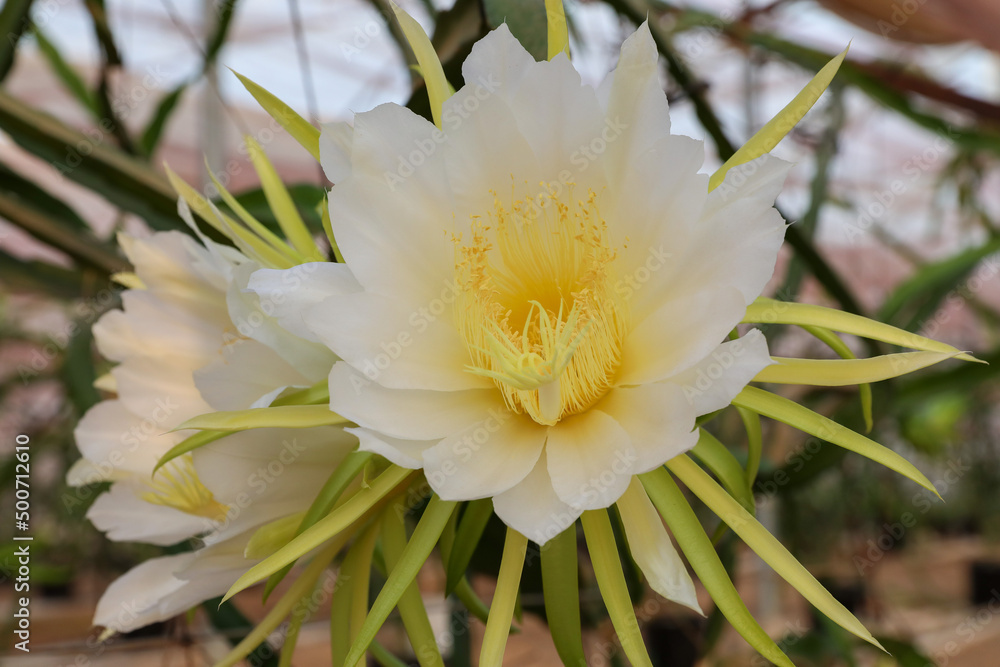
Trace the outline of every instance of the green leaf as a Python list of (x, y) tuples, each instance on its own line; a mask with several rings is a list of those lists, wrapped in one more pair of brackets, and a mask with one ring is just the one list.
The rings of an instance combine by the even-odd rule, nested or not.
[(138, 146), (143, 155), (150, 156), (154, 154), (168, 122), (184, 93), (187, 89), (188, 83), (184, 82), (165, 95), (161, 97), (151, 118), (148, 122), (139, 139)]
[(40, 212), (66, 226), (75, 230), (90, 232), (90, 226), (73, 208), (43, 188), (0, 163), (0, 191), (15, 196)]
[(76, 131), (52, 117), (19, 101), (6, 93), (0, 92), (0, 127), (21, 147), (47, 162), (61, 174), (102, 196), (114, 205), (138, 216), (156, 230), (178, 230), (187, 232), (187, 228), (177, 215), (176, 196), (165, 179), (141, 162), (106, 144), (107, 134), (98, 128), (88, 136)]
[(87, 229), (81, 230), (75, 229), (48, 215), (13, 193), (0, 193), (0, 217), (19, 227), (41, 241), (67, 254), (78, 264), (95, 269), (107, 275), (127, 269), (128, 265), (111, 247), (100, 241)]
[(940, 261), (923, 265), (909, 278), (896, 288), (882, 304), (878, 316), (880, 320), (894, 323), (908, 331), (918, 331), (932, 318), (945, 300), (965, 299), (959, 287), (975, 267), (984, 259), (1000, 251), (1000, 237), (981, 245), (950, 256)]
[(479, 663), (479, 667), (501, 667), (505, 647), (509, 635), (514, 611), (519, 595), (519, 588), (528, 542), (527, 538), (515, 530), (508, 527), (497, 581), (497, 585), (483, 639)]
[(207, 70), (216, 60), (218, 55), (225, 43), (235, 12), (239, 0), (221, 0), (215, 4), (218, 13), (215, 22), (215, 28), (206, 46), (205, 51), (203, 70)]
[(65, 60), (55, 45), (50, 42), (37, 25), (32, 28), (40, 51), (64, 86), (81, 105), (96, 118), (100, 119), (99, 107), (93, 94), (88, 88), (74, 68)]
[(416, 59), (426, 86), (435, 125), (439, 128), (442, 126), (442, 112), (443, 104), (454, 92), (446, 78), (439, 58), (427, 35), (419, 24), (397, 5), (393, 4), (392, 9)]
[(765, 367), (754, 378), (755, 382), (820, 386), (844, 386), (875, 382), (901, 376), (955, 357), (960, 353), (926, 352), (921, 351), (877, 356), (872, 358), (825, 360), (772, 357), (775, 364)]
[(267, 113), (285, 129), (292, 137), (310, 153), (317, 162), (320, 160), (319, 141), (320, 131), (290, 107), (265, 89), (249, 79), (234, 71), (233, 73), (247, 90)]
[(96, 373), (92, 348), (93, 338), (91, 327), (85, 323), (78, 322), (73, 325), (77, 328), (77, 333), (70, 340), (65, 351), (61, 372), (66, 389), (78, 414), (81, 415), (101, 400), (100, 392), (93, 386), (96, 379)]
[(389, 575), (372, 608), (351, 648), (346, 661), (346, 665), (352, 665), (363, 657), (379, 629), (383, 624), (432, 551), (456, 507), (456, 503), (442, 500), (435, 495), (431, 498), (406, 547), (396, 566)]
[(755, 502), (742, 467), (727, 447), (703, 427), (700, 431), (698, 443), (691, 451), (722, 483), (728, 492), (746, 509), (753, 514), (755, 510)]
[(470, 561), (491, 516), (493, 511), (492, 499), (486, 498), (468, 502), (458, 526), (456, 537), (448, 559), (446, 583), (446, 595), (450, 595), (458, 584), (464, 577)]
[(790, 660), (760, 626), (746, 607), (695, 513), (670, 475), (663, 467), (639, 476), (650, 499), (668, 525), (678, 544), (718, 608), (745, 640), (763, 656), (780, 667), (795, 667)]
[(568, 52), (568, 35), (563, 11), (561, 33), (558, 24), (558, 15), (553, 23), (548, 20), (553, 14), (549, 6), (557, 4), (562, 11), (562, 0), (545, 0), (544, 3), (538, 0), (484, 0), (483, 7), (488, 26), (493, 30), (505, 22), (514, 36), (536, 61), (543, 61), (551, 58), (564, 49)]
[(777, 539), (690, 459), (682, 455), (667, 462), (667, 467), (753, 550), (781, 576), (817, 608), (842, 627), (858, 637), (881, 648), (877, 641), (865, 627), (813, 577)]
[(775, 116), (769, 121), (727, 160), (711, 177), (709, 183), (709, 191), (713, 190), (722, 183), (727, 172), (734, 167), (746, 163), (771, 151), (798, 123), (812, 107), (831, 83), (847, 54), (847, 48), (822, 68), (806, 86)]
[(257, 529), (250, 538), (244, 550), (244, 557), (253, 560), (258, 560), (273, 554), (277, 549), (286, 544), (295, 536), (297, 527), (301, 522), (304, 513), (300, 513), (285, 516), (265, 524)]
[(30, 13), (32, 0), (6, 0), (0, 10), (0, 33), (3, 37), (0, 41), (0, 82), (4, 79), (13, 67), (17, 53), (17, 49), (20, 38), (30, 25)]
[(238, 579), (226, 594), (225, 599), (229, 599), (238, 592), (273, 574), (332, 538), (343, 535), (349, 538), (350, 534), (344, 531), (357, 521), (366, 517), (387, 501), (391, 494), (401, 492), (405, 488), (406, 482), (414, 473), (410, 470), (392, 466), (372, 482), (370, 486), (359, 491), (334, 511), (319, 521), (274, 554), (251, 568)]
[(977, 361), (974, 357), (946, 344), (861, 316), (821, 306), (778, 301), (761, 297), (749, 306), (743, 319), (744, 323), (770, 323), (815, 326), (860, 336), (907, 348), (925, 351), (955, 354), (957, 359), (968, 361)]
[(24, 261), (0, 250), (0, 281), (7, 292), (30, 292), (63, 299), (73, 299), (88, 296), (90, 292), (87, 286), (95, 277), (91, 274), (87, 274), (75, 269), (67, 269), (39, 261)]
[(911, 463), (897, 453), (838, 423), (814, 412), (790, 400), (754, 387), (745, 387), (732, 403), (787, 424), (805, 432), (866, 457), (891, 469), (938, 495), (932, 483)]
[(652, 667), (632, 605), (612, 527), (607, 510), (586, 510), (581, 517), (585, 537), (599, 589), (625, 654), (634, 667)]
[(233, 432), (259, 428), (311, 428), (321, 426), (346, 424), (348, 420), (334, 413), (325, 405), (296, 406), (281, 406), (232, 411), (224, 411), (209, 413), (191, 418), (172, 430), (177, 431), (193, 429), (202, 430), (213, 430)]
[[(397, 603), (407, 636), (422, 667), (443, 667), (443, 660), (438, 649), (433, 630), (416, 581), (412, 580), (404, 589)], [(405, 525), (405, 505), (397, 499), (382, 515), (381, 524), (382, 544), (386, 567), (390, 575), (400, 564), (407, 545)]]
[(557, 651), (564, 666), (569, 667), (586, 667), (587, 663), (582, 642), (577, 541), (576, 523), (543, 545), (540, 551), (543, 587), (543, 598), (548, 625)]

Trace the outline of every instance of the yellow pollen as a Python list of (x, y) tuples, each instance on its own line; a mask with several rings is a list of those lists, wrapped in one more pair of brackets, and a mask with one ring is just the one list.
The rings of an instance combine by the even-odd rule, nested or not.
[(158, 470), (152, 480), (146, 482), (151, 490), (142, 494), (141, 498), (149, 503), (171, 507), (192, 515), (219, 521), (225, 517), (229, 507), (216, 501), (212, 492), (203, 485), (194, 469), (192, 455), (186, 454), (170, 462)]
[(460, 237), (452, 238), (456, 246), (456, 276), (460, 290), (456, 305), (456, 320), (465, 339), (472, 361), (466, 370), (493, 379), (511, 410), (527, 414), (540, 424), (552, 424), (567, 416), (584, 411), (601, 398), (610, 387), (619, 364), (627, 320), (626, 304), (614, 288), (613, 264), (618, 253), (610, 247), (606, 223), (600, 216), (595, 192), (589, 191), (586, 200), (573, 200), (571, 189), (561, 198), (542, 184), (543, 195), (515, 200), (513, 193), (510, 204), (505, 206), (494, 191), (494, 209), (485, 217), (472, 217), (470, 245), (463, 245)]

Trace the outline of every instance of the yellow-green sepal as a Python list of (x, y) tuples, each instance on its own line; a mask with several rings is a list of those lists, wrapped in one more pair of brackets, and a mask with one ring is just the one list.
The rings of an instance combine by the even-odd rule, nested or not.
[(827, 89), (846, 57), (847, 48), (822, 68), (804, 88), (775, 116), (769, 121), (742, 146), (710, 177), (709, 190), (713, 190), (722, 183), (727, 172), (734, 167), (744, 164), (771, 151), (798, 123)]
[(320, 161), (319, 139), (321, 134), (319, 130), (285, 103), (265, 89), (245, 76), (233, 71), (235, 76), (266, 112), (286, 130), (291, 136), (311, 154), (316, 161)]
[(651, 501), (666, 522), (678, 544), (700, 580), (721, 612), (746, 641), (765, 658), (779, 667), (795, 667), (781, 649), (761, 627), (743, 602), (697, 516), (666, 469), (660, 468), (638, 476)]
[(191, 418), (172, 430), (176, 431), (192, 429), (233, 432), (259, 428), (311, 428), (315, 427), (346, 424), (350, 421), (333, 412), (325, 405), (292, 405), (208, 413)]
[(755, 387), (747, 386), (733, 400), (733, 404), (753, 411), (761, 415), (780, 421), (800, 430), (859, 454), (885, 466), (908, 478), (939, 496), (931, 482), (911, 463), (895, 452), (854, 431), (795, 402)]
[(779, 541), (705, 472), (685, 455), (681, 455), (667, 462), (666, 466), (673, 473), (750, 547), (760, 557), (819, 610), (846, 630), (880, 648), (884, 648), (855, 616), (833, 597)]

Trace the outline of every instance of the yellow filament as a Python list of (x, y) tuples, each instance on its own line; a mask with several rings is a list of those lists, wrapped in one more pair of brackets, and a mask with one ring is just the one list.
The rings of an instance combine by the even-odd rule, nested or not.
[(494, 211), (471, 220), (471, 244), (465, 245), (456, 237), (456, 272), (460, 295), (456, 302), (456, 320), (465, 338), (472, 362), (467, 370), (494, 380), (512, 411), (529, 414), (538, 423), (549, 424), (589, 408), (607, 392), (620, 362), (621, 346), (627, 326), (627, 313), (623, 299), (614, 289), (613, 265), (618, 253), (609, 246), (606, 222), (601, 217), (594, 191), (584, 200), (573, 200), (571, 190), (563, 198), (551, 192), (516, 200), (506, 207), (494, 191)]
[(158, 470), (152, 480), (146, 483), (151, 489), (140, 497), (149, 503), (171, 507), (191, 515), (203, 517), (214, 520), (220, 520), (224, 518), (228, 510), (227, 506), (218, 502), (211, 491), (206, 488), (200, 480), (193, 466), (193, 459), (190, 453), (175, 459)]

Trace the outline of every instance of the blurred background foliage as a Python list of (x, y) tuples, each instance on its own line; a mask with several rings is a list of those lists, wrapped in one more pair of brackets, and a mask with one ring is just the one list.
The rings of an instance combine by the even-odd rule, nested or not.
[[(710, 165), (723, 160), (853, 35), (857, 40), (833, 87), (777, 152), (799, 163), (778, 206), (790, 223), (785, 251), (771, 290), (779, 299), (823, 302), (972, 350), (991, 365), (948, 365), (876, 386), (874, 438), (913, 458), (941, 488), (947, 503), (926, 503), (907, 480), (845, 452), (765, 423), (765, 458), (756, 488), (761, 514), (798, 556), (844, 584), (845, 595), (866, 582), (871, 543), (910, 513), (916, 518), (891, 547), (969, 536), (993, 545), (1000, 536), (1000, 453), (996, 441), (1000, 332), (998, 159), (1000, 155), (1000, 10), (991, 0), (777, 0), (773, 2), (596, 0), (567, 3), (575, 60), (589, 82), (612, 68), (621, 38), (647, 17), (664, 63), (663, 81), (678, 131), (706, 138)], [(155, 68), (129, 65), (142, 13), (129, 3), (100, 0), (6, 0), (0, 14), (0, 288), (0, 431), (0, 515), (12, 508), (13, 434), (29, 433), (34, 448), (33, 513), (37, 543), (35, 578), (57, 593), (86, 569), (114, 573), (149, 555), (151, 548), (108, 543), (82, 517), (99, 488), (72, 491), (62, 482), (76, 455), (71, 432), (78, 417), (102, 397), (93, 382), (109, 368), (94, 352), (90, 327), (101, 313), (120, 304), (114, 273), (128, 268), (113, 235), (120, 230), (187, 230), (176, 214), (176, 201), (160, 166), (167, 159), (190, 181), (206, 184), (202, 153), (213, 172), (239, 176), (239, 137), (264, 123), (233, 98), (228, 54), (254, 49), (254, 31), (271, 30), (280, 55), (259, 72), (245, 59), (242, 73), (264, 84), (302, 85), (292, 105), (316, 122), (338, 119), (391, 98), (429, 117), (427, 98), (385, 0), (334, 3), (222, 1), (157, 3), (163, 25), (145, 25), (145, 36), (170, 28), (176, 50), (156, 55), (165, 64), (182, 55), (191, 66), (180, 76), (158, 77)], [(476, 40), (504, 21), (538, 59), (546, 52), (543, 0), (416, 0), (403, 4), (429, 28), (453, 86), (461, 87), (461, 65)], [(326, 183), (307, 155), (276, 140), (277, 159), (301, 213), (321, 238), (318, 210)], [(853, 645), (822, 621), (790, 649), (806, 664), (855, 664)], [(855, 428), (864, 429), (857, 392), (819, 388), (797, 398)], [(777, 353), (831, 354), (799, 332), (772, 326), (766, 332)], [(259, 186), (236, 177), (237, 199), (262, 221), (275, 225)], [(743, 459), (747, 446), (736, 412), (719, 416), (711, 427)], [(499, 529), (491, 524), (472, 568), (489, 571)], [(895, 642), (898, 664), (927, 665), (914, 647)], [(695, 652), (711, 651), (721, 620), (711, 616)], [(323, 79), (323, 68), (343, 70), (355, 87)], [(732, 567), (737, 562), (732, 541), (720, 533), (718, 545)], [(338, 86), (349, 91), (333, 110), (325, 106)], [(888, 351), (849, 341), (859, 354)], [(339, 38), (322, 41), (315, 31), (325, 27)], [(75, 10), (74, 33), (60, 16)], [(0, 559), (9, 575), (11, 548)], [(72, 43), (91, 44), (83, 57)], [(598, 625), (602, 611), (584, 615)]]

